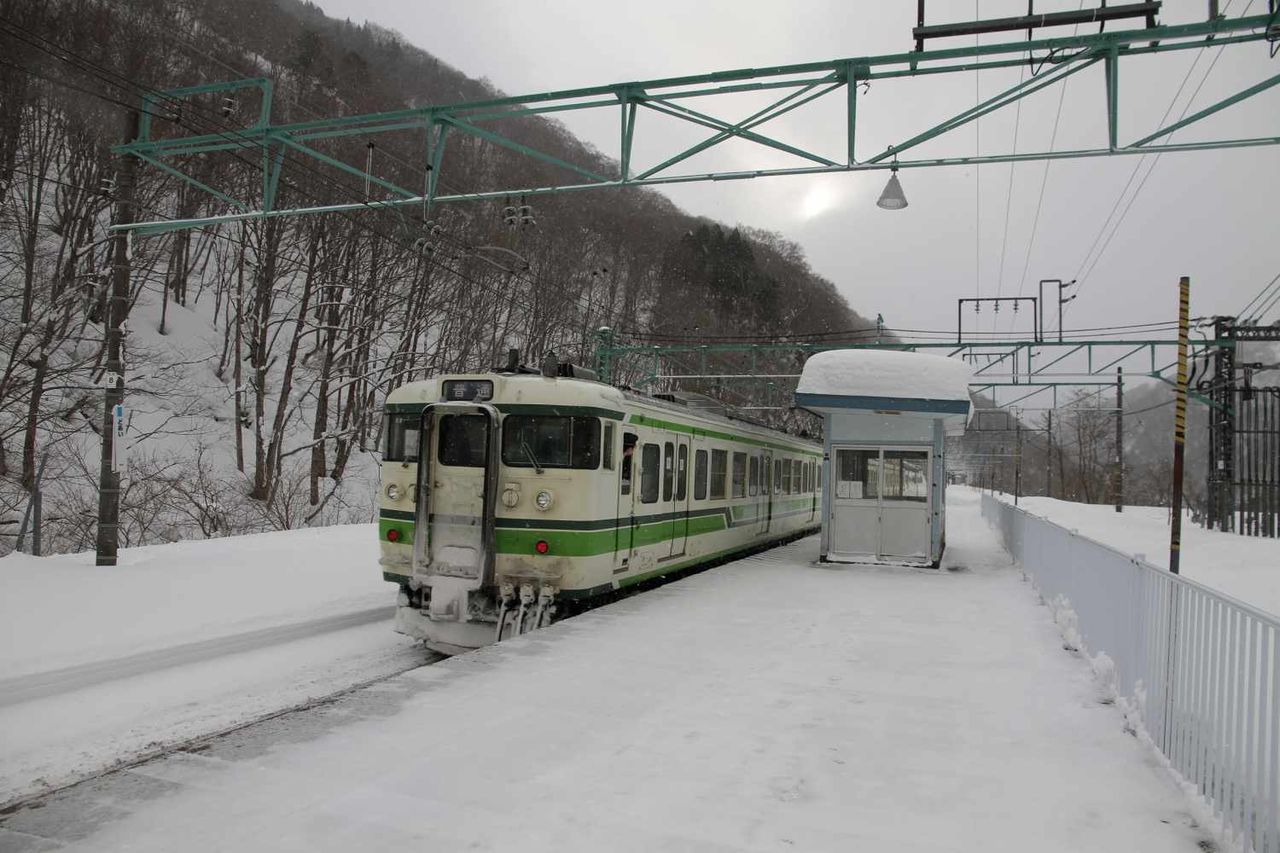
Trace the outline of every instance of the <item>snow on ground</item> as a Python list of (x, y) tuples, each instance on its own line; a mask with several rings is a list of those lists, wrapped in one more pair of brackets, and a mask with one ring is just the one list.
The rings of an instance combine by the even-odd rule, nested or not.
[(213, 732), (436, 659), (391, 629), (394, 587), (381, 579), (374, 526), (355, 525), (125, 549), (117, 568), (96, 568), (91, 553), (44, 558), (13, 554), (0, 561), (0, 803), (84, 777), (162, 746)]
[(1194, 827), (1188, 804), (1154, 756), (1124, 731), (1118, 709), (1102, 703), (1086, 662), (1065, 650), (1051, 619), (980, 519), (976, 493), (956, 491), (950, 503), (948, 571), (816, 564), (816, 537), (718, 568), (511, 641), (410, 672), (327, 706), (272, 721), (72, 790), (0, 819), (0, 846), (30, 851), (65, 842), (71, 850), (187, 851), (612, 850), (1162, 851), (1196, 851), (1204, 831)]
[(375, 524), (308, 529), (122, 549), (117, 568), (95, 567), (92, 552), (39, 558), (15, 553), (0, 559), (0, 679), (115, 658), (189, 642), (391, 604), (395, 588), (381, 579)]
[[(1189, 578), (1272, 614), (1280, 614), (1280, 540), (1207, 530), (1191, 522), (1189, 516), (1183, 519), (1180, 573)], [(1023, 497), (1018, 501), (1020, 508), (1125, 553), (1143, 555), (1146, 562), (1166, 569), (1168, 565), (1170, 527), (1168, 507), (1126, 507), (1122, 513), (1116, 513), (1113, 505), (1092, 505), (1039, 497)], [(996, 495), (1009, 502), (1014, 499), (1009, 495)]]

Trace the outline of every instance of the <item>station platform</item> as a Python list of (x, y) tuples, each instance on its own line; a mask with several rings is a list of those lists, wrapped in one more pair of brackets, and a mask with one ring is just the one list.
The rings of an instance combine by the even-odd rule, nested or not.
[(1208, 836), (1192, 819), (1190, 803), (1149, 750), (1126, 732), (1120, 710), (1104, 702), (1086, 662), (1064, 648), (1056, 627), (979, 517), (976, 493), (954, 488), (948, 504), (948, 549), (941, 569), (819, 564), (817, 537), (719, 567), (520, 638), (408, 673), (307, 711), (267, 721), (191, 749), (79, 786), (6, 821), (6, 849), (122, 851), (659, 851), (1198, 851)]

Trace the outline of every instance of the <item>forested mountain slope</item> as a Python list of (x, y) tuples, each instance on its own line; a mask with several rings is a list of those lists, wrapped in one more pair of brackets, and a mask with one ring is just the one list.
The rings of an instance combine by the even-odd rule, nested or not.
[[(221, 226), (136, 239), (131, 246), (132, 287), (125, 360), (132, 451), (123, 493), (122, 545), (370, 518), (381, 400), (396, 385), (442, 371), (487, 368), (516, 346), (532, 361), (549, 351), (589, 364), (597, 327), (608, 326), (634, 336), (702, 336), (824, 332), (869, 326), (805, 261), (802, 251), (778, 236), (691, 218), (658, 193), (636, 190), (539, 197), (535, 226), (506, 227), (501, 202), (440, 206), (424, 216), (373, 211)], [(381, 29), (328, 19), (314, 6), (289, 0), (0, 0), (0, 553), (10, 548), (44, 458), (45, 550), (77, 550), (92, 546), (104, 364), (103, 328), (114, 245), (108, 238), (117, 165), (108, 148), (124, 137), (127, 111), (147, 91), (247, 76), (266, 76), (275, 83), (274, 122), (488, 98), (500, 94)], [(557, 169), (476, 140), (459, 140), (448, 149), (450, 191), (539, 184)], [(249, 95), (228, 106), (215, 97), (168, 104), (154, 117), (158, 134), (227, 133), (257, 110)], [(225, 203), (145, 167), (138, 186), (139, 216), (152, 220), (226, 213)], [(280, 186), (281, 206), (375, 198), (357, 178), (289, 160)], [(367, 153), (378, 175), (407, 187), (423, 185), (422, 152), (407, 141), (352, 137), (330, 150), (358, 163)], [(204, 154), (180, 165), (202, 181), (238, 198), (253, 199), (262, 182), (260, 157)], [(526, 117), (510, 132), (571, 162), (607, 172), (617, 167), (552, 121)]]

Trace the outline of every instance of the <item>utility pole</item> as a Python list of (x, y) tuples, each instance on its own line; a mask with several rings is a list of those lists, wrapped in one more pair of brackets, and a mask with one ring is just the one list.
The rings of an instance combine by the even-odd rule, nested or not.
[(1123, 367), (1116, 367), (1116, 414), (1115, 418), (1116, 434), (1115, 475), (1115, 510), (1118, 514), (1123, 511), (1124, 497), (1124, 436), (1123, 425), (1124, 421), (1123, 402)]
[(1046, 496), (1052, 498), (1053, 445), (1053, 409), (1049, 409), (1047, 415), (1047, 438), (1046, 461)]
[[(123, 325), (130, 307), (131, 268), (129, 231), (116, 231), (112, 249), (112, 291), (108, 300), (104, 334), (106, 347), (104, 413), (102, 425), (96, 560), (96, 566), (115, 566), (117, 561), (120, 485), (120, 474), (117, 464), (116, 434), (117, 407), (122, 407), (124, 398)], [(118, 225), (132, 223), (135, 216), (134, 201), (137, 161), (131, 154), (123, 154), (118, 163), (114, 223)], [(140, 136), (141, 112), (130, 110), (125, 114), (124, 135), (126, 145)]]
[(1189, 299), (1190, 277), (1182, 276), (1179, 285), (1179, 328), (1178, 363), (1176, 393), (1173, 474), (1171, 505), (1172, 512), (1170, 546), (1169, 571), (1173, 574), (1179, 574), (1180, 560), (1181, 520), (1186, 424), (1186, 410), (1188, 375), (1187, 359), (1189, 330)]
[(1022, 450), (1021, 423), (1015, 416), (1015, 460), (1014, 487), (1015, 507), (1019, 503), (1021, 488), (1021, 472)]

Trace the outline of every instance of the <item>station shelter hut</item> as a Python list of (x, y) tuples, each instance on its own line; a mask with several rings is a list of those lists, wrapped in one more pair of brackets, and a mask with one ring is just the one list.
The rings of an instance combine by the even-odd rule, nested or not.
[(823, 506), (819, 557), (825, 562), (880, 562), (938, 566), (945, 546), (945, 436), (963, 433), (971, 411), (968, 389), (972, 374), (969, 365), (956, 359), (905, 351), (865, 349), (824, 351), (808, 358), (794, 397), (797, 406), (824, 418)]

